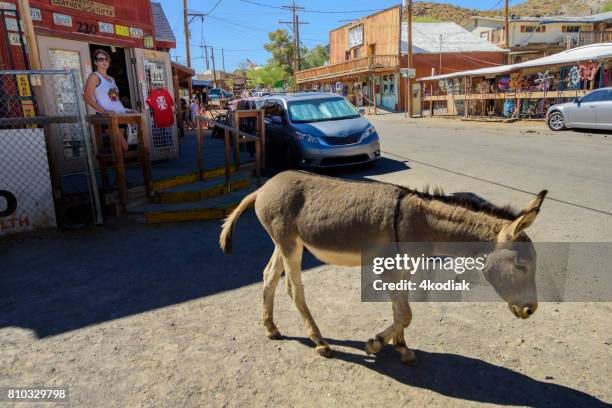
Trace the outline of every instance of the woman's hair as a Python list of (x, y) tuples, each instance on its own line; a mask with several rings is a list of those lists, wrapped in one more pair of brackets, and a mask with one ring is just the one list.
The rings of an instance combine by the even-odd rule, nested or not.
[(97, 49), (93, 52), (93, 56), (94, 60), (97, 59), (98, 55), (102, 54), (107, 57), (110, 62), (111, 57), (105, 50), (101, 49)]

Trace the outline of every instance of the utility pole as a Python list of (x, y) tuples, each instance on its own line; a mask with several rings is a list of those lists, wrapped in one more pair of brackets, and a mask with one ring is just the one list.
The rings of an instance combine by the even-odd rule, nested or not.
[(509, 0), (505, 0), (505, 22), (504, 35), (505, 49), (509, 49), (510, 46), (509, 41)]
[(215, 65), (214, 48), (211, 46), (212, 65), (213, 71), (213, 87), (217, 88), (217, 82)]
[(187, 0), (183, 0), (183, 8), (184, 8), (183, 12), (184, 22), (185, 39), (186, 55), (187, 61), (187, 65), (190, 69), (191, 67), (190, 48), (190, 35), (188, 19), (187, 4)]
[(279, 21), (279, 23), (292, 25), (294, 50), (293, 73), (294, 90), (297, 90), (296, 72), (300, 70), (301, 65), (300, 61), (299, 40), (299, 24), (309, 24), (305, 22), (300, 23), (297, 14), (297, 10), (304, 10), (304, 7), (300, 6), (296, 6), (295, 1), (296, 0), (292, 0), (292, 5), (286, 6), (282, 6), (282, 8), (292, 10), (292, 22), (283, 21)]
[(224, 50), (222, 47), (222, 70), (224, 73), (225, 75), (225, 70), (224, 55)]
[(204, 49), (206, 61), (206, 70), (208, 71), (210, 69), (209, 66), (208, 49), (206, 45), (204, 45)]
[[(405, 6), (407, 2), (408, 23), (407, 25), (408, 55), (408, 68), (413, 68), (412, 29), (412, 0), (405, 1)], [(408, 117), (412, 117), (413, 111), (412, 88), (412, 82), (411, 78), (407, 77), (407, 85), (406, 108), (406, 112)]]

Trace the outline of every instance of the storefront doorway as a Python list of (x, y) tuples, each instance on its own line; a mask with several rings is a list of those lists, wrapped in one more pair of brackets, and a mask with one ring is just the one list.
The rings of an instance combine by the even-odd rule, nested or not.
[[(115, 79), (122, 104), (127, 108), (131, 109), (135, 109), (134, 92), (130, 80), (130, 71), (128, 68), (128, 61), (126, 58), (126, 52), (124, 48), (107, 46), (98, 44), (89, 44), (90, 57), (93, 62), (93, 54), (96, 49), (101, 49), (107, 52), (111, 57), (110, 66), (108, 70), (108, 75)], [(95, 69), (95, 64), (91, 67)]]

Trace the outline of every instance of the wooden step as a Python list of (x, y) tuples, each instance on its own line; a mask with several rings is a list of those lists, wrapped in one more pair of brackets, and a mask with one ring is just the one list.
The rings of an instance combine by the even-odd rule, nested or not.
[[(188, 184), (200, 181), (198, 175), (197, 171), (168, 178), (153, 181), (153, 190), (156, 191), (162, 190), (174, 187), (185, 184)], [(221, 176), (225, 174), (225, 167), (218, 167), (203, 172), (203, 179), (205, 180), (210, 179)], [(231, 171), (235, 171), (235, 165), (230, 166)]]
[(161, 190), (155, 192), (153, 202), (163, 204), (196, 201), (218, 196), (226, 193), (248, 187), (251, 183), (250, 175), (246, 173), (232, 173), (230, 179), (230, 186), (229, 191), (226, 185), (225, 176), (216, 177), (205, 181), (197, 181), (193, 183), (185, 184)]
[(161, 204), (162, 203), (153, 203), (130, 209), (129, 212), (130, 217), (139, 221), (150, 224), (215, 219), (222, 219), (228, 216), (246, 195), (256, 190), (255, 185), (250, 187), (235, 191), (222, 195), (198, 201), (185, 202)]

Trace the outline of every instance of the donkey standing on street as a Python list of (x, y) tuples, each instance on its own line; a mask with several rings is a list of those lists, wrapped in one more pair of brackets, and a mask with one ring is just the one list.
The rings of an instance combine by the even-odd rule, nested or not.
[[(432, 244), (435, 253), (435, 242), (484, 242), (492, 244), (483, 273), (499, 295), (507, 302), (511, 312), (516, 316), (525, 319), (535, 312), (537, 305), (535, 281), (536, 257), (533, 245), (524, 230), (533, 223), (547, 192), (542, 190), (520, 213), (468, 197), (447, 196), (440, 193), (429, 194), (386, 183), (349, 181), (298, 171), (285, 171), (272, 178), (256, 191), (247, 196), (225, 220), (220, 237), (221, 248), (226, 252), (231, 252), (231, 236), (235, 222), (245, 209), (254, 202), (257, 217), (275, 244), (275, 249), (263, 273), (263, 321), (270, 339), (282, 338), (273, 320), (273, 306), (275, 291), (281, 275), (285, 271), (287, 289), (305, 323), (308, 334), (316, 346), (316, 352), (327, 357), (332, 351), (322, 336), (306, 304), (301, 278), (301, 263), (304, 246), (322, 262), (342, 266), (359, 266), (361, 262), (361, 251), (365, 246), (401, 242), (424, 242)], [(415, 362), (415, 354), (405, 345), (404, 330), (411, 323), (412, 315), (407, 296), (392, 295), (393, 323), (366, 343), (367, 354), (376, 353), (392, 340), (404, 363)], [(520, 242), (528, 245), (528, 251), (515, 251), (509, 244)]]

